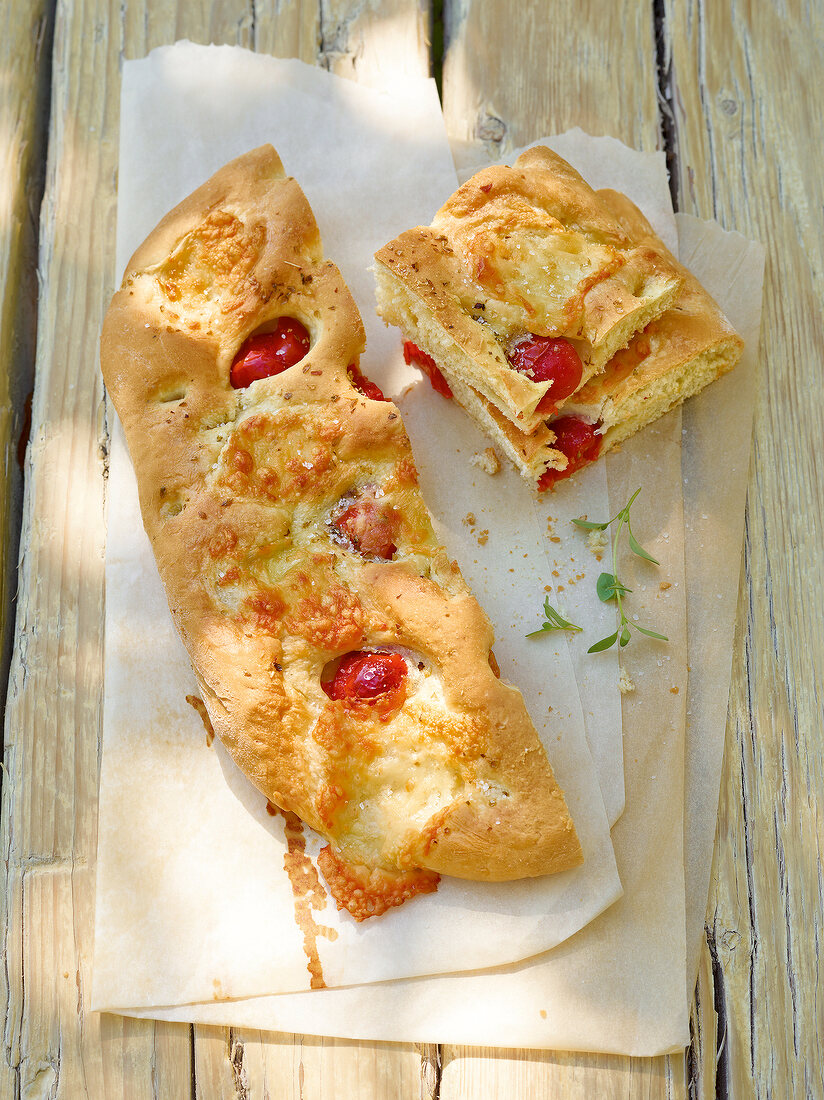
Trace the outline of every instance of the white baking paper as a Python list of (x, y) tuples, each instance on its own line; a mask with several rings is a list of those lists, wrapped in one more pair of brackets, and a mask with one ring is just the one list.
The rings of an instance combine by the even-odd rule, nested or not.
[[(94, 1002), (96, 1008), (122, 1009), (310, 988), (305, 933), (298, 927), (284, 859), (283, 821), (267, 814), (265, 800), (244, 780), (216, 743), (209, 747), (199, 715), (185, 699), (197, 693), (185, 654), (173, 632), (138, 514), (134, 483), (119, 431), (113, 431), (110, 467), (106, 679), (99, 827)], [(415, 376), (401, 364), (398, 335), (387, 331), (374, 315), (370, 265), (373, 251), (413, 220), (426, 220), (456, 185), (436, 94), (430, 81), (410, 82), (395, 96), (373, 93), (310, 67), (247, 54), (240, 49), (185, 46), (157, 50), (144, 61), (125, 64), (119, 193), (118, 268), (163, 213), (226, 159), (269, 139), (307, 192), (322, 230), (327, 254), (338, 262), (363, 309), (369, 347), (362, 367), (392, 393)], [(532, 668), (521, 668), (513, 635), (522, 629), (515, 611), (540, 595), (524, 582), (529, 564), (521, 556), (513, 581), (518, 594), (487, 607), (500, 639), (499, 660), (504, 675), (520, 685), (563, 787), (586, 855), (582, 869), (517, 884), (478, 884), (445, 878), (438, 890), (360, 926), (329, 901), (314, 917), (314, 945), (327, 987), (496, 965), (541, 952), (577, 931), (619, 896), (620, 888), (601, 793), (586, 742), (581, 709), (569, 656), (556, 685), (546, 671), (551, 654), (532, 649)], [(473, 431), (462, 416), (436, 448), (414, 446), (425, 490), (448, 465), (455, 494), (432, 501), (448, 541), (482, 596), (502, 593), (505, 585), (483, 580), (483, 573), (504, 573), (507, 585), (514, 546), (543, 565), (539, 536), (524, 539), (517, 513), (511, 513), (476, 566), (450, 538), (462, 509), (457, 495), (472, 468), (459, 460)], [(307, 852), (315, 855), (320, 842), (307, 834)]]
[(706, 915), (724, 745), (743, 540), (751, 429), (757, 385), (758, 347), (765, 258), (764, 246), (733, 233), (725, 235), (723, 254), (717, 255), (715, 238), (707, 233), (703, 222), (686, 215), (677, 215), (683, 262), (701, 271), (705, 287), (725, 306), (729, 318), (745, 341), (745, 352), (737, 369), (685, 405), (683, 458), (689, 642), (691, 677), (687, 708), (686, 808), (685, 831), (687, 922), (687, 993), (693, 997)]

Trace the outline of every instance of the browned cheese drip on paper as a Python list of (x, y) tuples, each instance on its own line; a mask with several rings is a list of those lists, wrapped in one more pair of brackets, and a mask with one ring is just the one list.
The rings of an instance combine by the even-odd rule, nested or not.
[(327, 905), (327, 894), (319, 879), (317, 871), (310, 858), (306, 855), (303, 823), (293, 812), (280, 810), (268, 800), (267, 811), (271, 816), (281, 812), (284, 819), (287, 850), (284, 856), (284, 868), (289, 878), (294, 897), (295, 920), (303, 935), (303, 949), (308, 961), (307, 966), (311, 977), (310, 988), (315, 989), (326, 988), (317, 946), (317, 936), (324, 936), (331, 940), (338, 938), (336, 932), (317, 923), (314, 918), (313, 910), (322, 910)]
[(200, 716), (206, 732), (206, 738), (207, 746), (211, 747), (215, 736), (211, 721), (205, 705), (202, 699), (195, 695), (186, 695), (186, 700)]

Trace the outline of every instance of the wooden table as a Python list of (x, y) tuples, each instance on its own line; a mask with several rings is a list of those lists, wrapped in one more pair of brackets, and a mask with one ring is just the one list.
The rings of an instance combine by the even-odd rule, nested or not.
[[(8, 671), (2, 818), (5, 888), (0, 904), (5, 964), (0, 973), (6, 1008), (0, 1088), (3, 1097), (249, 1097), (483, 1100), (488, 1097), (824, 1097), (824, 998), (819, 996), (822, 919), (824, 620), (812, 585), (821, 575), (824, 507), (820, 404), (823, 339), (820, 310), (824, 273), (821, 107), (816, 103), (824, 34), (824, 4), (754, 0), (738, 5), (680, 0), (530, 0), (446, 0), (433, 6), (414, 0), (257, 0), (75, 0), (7, 0), (0, 16), (0, 234), (0, 438), (6, 451), (0, 501), (4, 539), (0, 600), (6, 630), (2, 669)], [(358, 80), (384, 68), (438, 74), (451, 138), (485, 140), (492, 149), (576, 124), (593, 133), (610, 133), (641, 149), (667, 149), (676, 206), (766, 242), (768, 257), (761, 364), (727, 740), (705, 947), (693, 1010), (693, 1042), (686, 1055), (651, 1060), (433, 1046), (370, 1044), (138, 1021), (89, 1013), (102, 675), (107, 429), (97, 359), (98, 330), (113, 286), (120, 60), (184, 37), (302, 58)], [(18, 464), (32, 382), (31, 430), (24, 469)]]

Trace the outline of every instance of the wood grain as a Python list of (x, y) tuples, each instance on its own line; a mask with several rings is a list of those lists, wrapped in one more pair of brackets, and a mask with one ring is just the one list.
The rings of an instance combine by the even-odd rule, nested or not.
[(605, 5), (597, 0), (555, 0), (550, 7), (538, 3), (519, 8), (519, 18), (513, 18), (513, 9), (494, 0), (451, 0), (445, 4), (446, 50), (443, 71), (443, 106), (451, 141), (462, 142), (482, 141), (491, 153), (519, 146), (540, 136), (577, 126), (592, 134), (610, 134), (641, 150), (655, 150), (659, 141), (653, 12), (651, 3), (624, 0)]
[(365, 1043), (333, 1039), (270, 1034), (243, 1029), (226, 1029), (199, 1027), (196, 1070), (197, 1096), (225, 1099), (276, 1097), (280, 1100), (338, 1100), (344, 1096), (349, 1100), (425, 1100), (433, 1094), (425, 1090), (421, 1075), (421, 1060), (410, 1045)]
[(824, 26), (822, 5), (797, 2), (712, 5), (690, 2), (665, 5), (677, 139), (677, 184), (682, 207), (765, 242), (768, 254), (762, 335), (761, 378), (748, 497), (747, 530), (727, 742), (708, 921), (705, 969), (714, 975), (712, 998), (719, 1007), (722, 1045), (717, 1069), (721, 1095), (815, 1096), (824, 1094), (824, 1005), (816, 993), (821, 981), (824, 748), (821, 737), (824, 678), (824, 623), (813, 593), (821, 573), (824, 499), (819, 398), (824, 339), (820, 305), (824, 291), (824, 246), (820, 229), (824, 185), (814, 163), (822, 138), (821, 111), (809, 91), (818, 83)]
[(4, 5), (0, 12), (0, 197), (0, 683), (5, 689), (10, 664), (13, 636), (17, 557), (23, 492), (22, 451), (25, 447), (26, 409), (33, 385), (37, 313), (37, 260), (39, 205), (42, 194), (47, 133), (52, 21), (47, 0), (34, 0), (26, 5)]

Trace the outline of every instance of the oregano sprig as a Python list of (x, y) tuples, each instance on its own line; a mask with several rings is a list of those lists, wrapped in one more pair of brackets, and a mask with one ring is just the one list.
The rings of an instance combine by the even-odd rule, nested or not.
[(610, 648), (617, 642), (622, 649), (629, 643), (631, 636), (630, 626), (645, 635), (659, 640), (668, 641), (666, 636), (629, 621), (624, 613), (623, 597), (632, 592), (617, 577), (617, 549), (622, 529), (626, 527), (630, 549), (638, 556), (656, 565), (661, 564), (639, 544), (632, 533), (630, 521), (630, 508), (641, 491), (640, 487), (633, 494), (625, 506), (609, 520), (605, 522), (596, 522), (576, 518), (572, 522), (584, 530), (605, 530), (617, 520), (617, 524), (612, 543), (612, 573), (602, 572), (596, 583), (596, 591), (600, 600), (604, 602), (615, 601), (620, 617), (620, 623), (616, 632), (600, 640), (589, 648), (588, 653), (598, 653)]
[(545, 599), (543, 608), (546, 621), (542, 623), (538, 630), (532, 632), (526, 635), (527, 638), (537, 637), (544, 633), (559, 630), (567, 630), (577, 632), (582, 631), (583, 628), (568, 621), (551, 605), (548, 596)]

